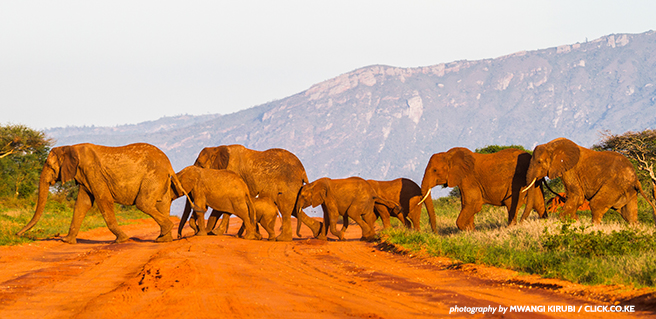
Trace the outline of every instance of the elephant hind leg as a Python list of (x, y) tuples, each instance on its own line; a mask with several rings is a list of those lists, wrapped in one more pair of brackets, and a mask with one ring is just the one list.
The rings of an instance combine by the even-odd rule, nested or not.
[(625, 206), (621, 207), (619, 211), (621, 215), (625, 221), (631, 224), (636, 223), (638, 220), (638, 216), (637, 195), (636, 198), (629, 201)]
[(208, 219), (206, 227), (207, 231), (211, 234), (215, 234), (213, 231), (216, 225), (218, 219), (222, 216), (221, 212), (216, 211), (213, 208), (209, 218)]
[[(214, 210), (213, 209), (212, 215), (216, 214), (221, 216), (219, 226), (213, 229), (211, 232), (212, 235), (222, 235), (226, 234), (229, 228), (229, 225), (231, 214), (226, 212), (221, 212)], [(208, 226), (209, 224), (209, 219), (208, 221)]]
[[(169, 242), (173, 240), (173, 238), (171, 235), (171, 231), (173, 227), (173, 224), (169, 217), (170, 211), (170, 201), (162, 201), (153, 203), (137, 200), (136, 207), (142, 211), (153, 218), (160, 227), (160, 235), (157, 237), (156, 242)], [(112, 210), (112, 219), (114, 215)]]
[(375, 232), (373, 228), (368, 225), (368, 223), (363, 220), (360, 214), (356, 213), (353, 213), (349, 214), (350, 219), (351, 218), (361, 227), (362, 231), (362, 235), (361, 240), (370, 241), (374, 239), (375, 237)]
[[(114, 209), (114, 202), (107, 200), (96, 200), (99, 209), (107, 225), (110, 230), (116, 237), (115, 242), (119, 243), (127, 241), (129, 238), (120, 228), (116, 219)], [(169, 237), (170, 235), (170, 231), (173, 226), (172, 222), (169, 221), (170, 225), (169, 229)]]
[(233, 205), (233, 211), (232, 213), (242, 219), (243, 223), (244, 231), (245, 233), (243, 237), (245, 239), (257, 239), (255, 232), (255, 225), (252, 223), (249, 212), (249, 206), (245, 201), (241, 201), (237, 200), (232, 201)]

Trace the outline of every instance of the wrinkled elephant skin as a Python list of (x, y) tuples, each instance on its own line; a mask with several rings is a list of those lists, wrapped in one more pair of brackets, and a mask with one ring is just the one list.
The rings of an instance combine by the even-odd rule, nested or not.
[(174, 196), (172, 191), (179, 182), (169, 160), (163, 152), (154, 146), (144, 143), (140, 143), (117, 147), (108, 147), (85, 143), (67, 146), (56, 147), (51, 150), (43, 167), (40, 178), (38, 199), (35, 214), (32, 219), (17, 235), (21, 235), (35, 225), (42, 215), (50, 187), (58, 181), (65, 182), (73, 180), (80, 186), (69, 231), (63, 241), (74, 244), (82, 222), (87, 212), (95, 202), (98, 207), (108, 227), (116, 237), (116, 242), (128, 241), (128, 236), (119, 228), (114, 211), (114, 203), (125, 205), (133, 205), (153, 218), (160, 226), (161, 232), (156, 242), (172, 241), (171, 231), (172, 223), (169, 219), (171, 201)]
[(458, 147), (445, 152), (433, 154), (427, 165), (422, 182), (422, 193), (426, 193), (433, 187), (440, 185), (451, 187), (459, 187), (461, 194), (461, 211), (455, 223), (460, 230), (474, 230), (474, 215), (480, 211), (483, 204), (506, 207), (508, 211), (508, 222), (510, 226), (516, 223), (518, 209), (526, 203), (524, 216), (528, 216), (531, 210), (535, 209), (541, 217), (545, 216), (544, 198), (541, 188), (536, 184), (530, 187), (526, 193), (521, 191), (526, 185), (526, 173), (532, 156), (526, 152), (515, 149), (505, 149), (493, 154), (478, 154), (467, 149)]
[(600, 223), (605, 213), (611, 208), (616, 209), (625, 220), (630, 223), (637, 223), (637, 194), (640, 193), (652, 207), (654, 218), (656, 222), (656, 209), (651, 201), (645, 196), (632, 164), (627, 158), (616, 152), (591, 150), (580, 146), (565, 138), (560, 138), (535, 147), (526, 178), (528, 183), (547, 177), (551, 179), (561, 177), (567, 195), (567, 199), (560, 217), (568, 216), (577, 220), (576, 210), (588, 199), (592, 215), (592, 221), (596, 224)]
[(271, 149), (263, 151), (252, 150), (240, 145), (225, 145), (221, 146), (204, 148), (198, 156), (194, 165), (205, 168), (220, 169), (225, 169), (235, 172), (245, 181), (252, 196), (265, 197), (272, 199), (280, 211), (282, 219), (282, 233), (275, 239), (279, 241), (292, 241), (291, 216), (295, 216), (306, 225), (311, 228), (314, 234), (318, 234), (321, 225), (303, 212), (295, 212), (294, 207), (299, 190), (308, 180), (304, 167), (298, 158), (289, 151), (282, 149)]

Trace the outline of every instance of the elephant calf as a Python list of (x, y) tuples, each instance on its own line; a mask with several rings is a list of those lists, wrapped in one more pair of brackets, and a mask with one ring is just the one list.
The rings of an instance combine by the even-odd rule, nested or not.
[[(343, 241), (345, 228), (338, 232), (336, 227), (336, 223), (339, 216), (344, 216), (344, 226), (347, 226), (349, 216), (362, 228), (362, 240), (371, 240), (375, 237), (374, 223), (376, 219), (374, 208), (375, 203), (381, 203), (387, 205), (396, 214), (402, 209), (392, 202), (379, 198), (372, 187), (364, 179), (357, 177), (350, 177), (345, 179), (339, 179), (321, 178), (302, 187), (297, 198), (295, 210), (297, 212), (308, 206), (316, 206), (321, 205), (324, 212), (324, 223), (317, 238), (326, 240), (327, 229), (324, 225), (329, 224), (331, 233)], [(297, 227), (297, 233), (300, 226), (300, 223)]]
[[(275, 235), (274, 230), (276, 219), (278, 215), (278, 209), (273, 200), (267, 197), (258, 197), (252, 199), (256, 216), (256, 228), (255, 235), (257, 239), (261, 239), (262, 237), (259, 231), (258, 223), (264, 228), (268, 235), (268, 241), (275, 241)], [(207, 229), (214, 235), (221, 235), (228, 231), (230, 213), (214, 211), (208, 220)], [(242, 235), (246, 227), (242, 224), (238, 232), (238, 236)], [(214, 229), (216, 222), (219, 217), (221, 217), (221, 222), (218, 228)], [(197, 229), (194, 224), (191, 228)], [(192, 224), (192, 220), (190, 220), (190, 224)]]
[[(207, 235), (205, 227), (204, 215), (207, 210), (208, 206), (218, 211), (228, 212), (236, 215), (244, 221), (245, 229), (245, 239), (255, 239), (255, 212), (246, 183), (235, 173), (225, 170), (206, 169), (195, 166), (189, 166), (176, 174), (182, 186), (192, 199), (194, 203), (194, 211), (198, 229), (196, 235)], [(178, 229), (178, 236), (180, 239), (182, 230), (190, 214), (192, 208), (189, 202), (187, 202)]]
[[(436, 220), (432, 200), (430, 194), (424, 195), (420, 187), (412, 180), (405, 178), (399, 178), (391, 181), (386, 181), (366, 180), (375, 191), (378, 197), (394, 202), (400, 206), (401, 210), (398, 214), (393, 214), (385, 205), (378, 203), (375, 204), (375, 212), (381, 219), (385, 228), (390, 227), (390, 216), (396, 217), (409, 228), (413, 228), (418, 231), (420, 230), (421, 208), (422, 202), (426, 207), (432, 231), (436, 233)], [(423, 196), (427, 197), (422, 201)]]

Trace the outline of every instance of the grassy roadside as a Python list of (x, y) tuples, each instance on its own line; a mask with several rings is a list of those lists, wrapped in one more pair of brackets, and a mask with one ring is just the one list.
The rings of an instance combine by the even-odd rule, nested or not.
[(438, 234), (430, 233), (426, 214), (422, 215), (422, 232), (409, 231), (400, 226), (380, 232), (381, 240), (415, 251), (423, 251), (433, 256), (446, 256), (468, 263), (475, 263), (510, 269), (529, 274), (537, 274), (547, 278), (557, 278), (583, 284), (623, 284), (638, 287), (656, 287), (656, 234), (650, 209), (641, 204), (639, 224), (629, 226), (616, 212), (610, 211), (605, 215), (603, 223), (597, 226), (592, 224), (590, 212), (579, 212), (579, 221), (560, 221), (555, 213), (545, 220), (537, 219), (535, 212), (528, 220), (514, 227), (507, 227), (507, 213), (505, 208), (484, 205), (483, 210), (475, 216), (477, 230), (469, 232), (459, 231), (454, 224), (460, 210), (460, 202), (452, 198), (435, 199)]
[[(14, 245), (32, 242), (39, 239), (62, 236), (68, 233), (73, 213), (73, 202), (60, 202), (49, 200), (47, 204), (43, 215), (37, 224), (29, 231), (20, 237), (14, 234), (17, 232), (29, 222), (34, 214), (33, 204), (28, 202), (22, 202), (0, 203), (0, 245)], [(148, 216), (133, 206), (127, 206), (115, 205), (116, 217), (119, 225), (131, 224), (130, 220), (144, 218)], [(81, 226), (81, 231), (85, 231), (101, 227), (106, 227), (106, 223), (95, 205), (86, 215)]]

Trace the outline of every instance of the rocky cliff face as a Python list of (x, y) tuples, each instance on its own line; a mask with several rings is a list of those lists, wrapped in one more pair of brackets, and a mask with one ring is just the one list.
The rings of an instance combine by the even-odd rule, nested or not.
[(202, 147), (237, 143), (262, 150), (279, 146), (294, 152), (304, 164), (311, 180), (324, 176), (338, 178), (356, 175), (376, 179), (407, 177), (419, 182), (430, 155), (459, 145), (472, 149), (494, 144), (518, 144), (530, 148), (558, 137), (567, 137), (584, 146), (590, 146), (598, 141), (598, 131), (607, 130), (618, 133), (656, 127), (656, 33), (652, 31), (642, 34), (610, 35), (593, 41), (528, 52), (521, 52), (494, 59), (475, 61), (461, 61), (418, 68), (401, 68), (377, 65), (356, 70), (318, 84), (295, 95), (229, 115), (215, 116), (168, 118), (141, 125), (110, 128), (70, 128), (47, 131), (60, 145), (84, 142), (115, 144), (143, 141), (157, 145), (167, 153), (177, 169), (190, 165)]

